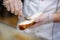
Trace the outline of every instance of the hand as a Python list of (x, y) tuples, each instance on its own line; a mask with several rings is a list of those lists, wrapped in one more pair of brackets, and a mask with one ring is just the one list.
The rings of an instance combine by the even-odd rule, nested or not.
[(12, 12), (10, 13), (15, 13), (13, 14), (18, 15), (19, 18), (22, 14), (22, 4), (21, 0), (4, 0), (3, 3), (3, 4), (7, 9), (7, 10)]
[(35, 23), (36, 21), (35, 25), (32, 26), (38, 26), (42, 24), (46, 24), (52, 22), (52, 18), (51, 15), (47, 14), (40, 14), (42, 15), (37, 17), (39, 18), (36, 18)]

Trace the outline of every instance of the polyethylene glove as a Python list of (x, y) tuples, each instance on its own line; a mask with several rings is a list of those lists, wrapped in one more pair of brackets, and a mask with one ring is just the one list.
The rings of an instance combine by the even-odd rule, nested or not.
[(21, 0), (4, 0), (3, 3), (3, 4), (7, 9), (7, 10), (12, 12), (10, 13), (15, 13), (13, 14), (20, 16), (22, 15), (22, 4)]
[(35, 19), (35, 24), (32, 26), (37, 26), (49, 23), (53, 22), (53, 15), (51, 14), (46, 14), (42, 13), (41, 15), (36, 18)]

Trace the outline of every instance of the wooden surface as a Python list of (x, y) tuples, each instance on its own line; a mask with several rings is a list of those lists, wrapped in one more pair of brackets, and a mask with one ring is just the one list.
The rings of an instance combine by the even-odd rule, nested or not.
[(1, 23), (0, 24), (0, 40), (40, 40), (40, 39), (30, 36), (28, 36), (24, 34), (17, 32), (17, 30), (13, 28), (8, 25)]
[(16, 27), (17, 22), (18, 20), (17, 16), (12, 15), (14, 16), (10, 17), (3, 17), (5, 18), (1, 17), (0, 18), (0, 22), (2, 22), (12, 26)]

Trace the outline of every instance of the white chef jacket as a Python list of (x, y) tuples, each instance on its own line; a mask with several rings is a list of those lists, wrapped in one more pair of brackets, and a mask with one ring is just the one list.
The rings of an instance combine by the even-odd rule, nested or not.
[[(34, 15), (35, 13), (38, 14), (36, 13), (43, 12), (47, 14), (50, 14), (48, 15), (52, 18), (54, 16), (49, 15), (55, 13), (57, 8), (57, 12), (60, 12), (60, 0), (59, 0), (58, 7), (57, 4), (58, 0), (24, 0), (23, 13), (25, 17), (28, 17)], [(60, 23), (49, 23), (47, 24), (41, 25), (36, 27), (32, 27), (22, 31), (18, 29), (19, 31), (30, 35), (35, 35), (37, 37), (45, 38), (49, 40), (60, 40), (60, 34), (59, 36), (60, 32)], [(21, 18), (20, 17), (19, 24), (20, 22), (20, 21), (24, 20)], [(38, 15), (36, 15), (36, 16), (37, 16)], [(53, 22), (53, 21), (52, 20), (52, 22)], [(53, 28), (53, 26), (54, 26), (54, 27)]]

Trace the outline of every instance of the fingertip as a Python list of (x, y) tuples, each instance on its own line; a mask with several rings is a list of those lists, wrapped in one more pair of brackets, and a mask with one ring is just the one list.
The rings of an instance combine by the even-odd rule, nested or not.
[(18, 11), (16, 9), (15, 11), (15, 15), (18, 15)]
[(20, 19), (20, 15), (18, 13), (18, 19)]
[(23, 15), (18, 15), (18, 19), (20, 19), (22, 16)]
[(10, 8), (7, 8), (7, 11), (10, 11)]

